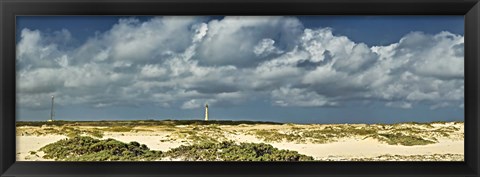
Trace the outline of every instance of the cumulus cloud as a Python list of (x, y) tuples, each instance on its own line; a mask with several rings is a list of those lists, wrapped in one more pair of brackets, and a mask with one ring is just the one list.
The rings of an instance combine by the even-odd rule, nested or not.
[[(26, 28), (21, 30), (21, 40), (18, 42), (16, 50), (17, 50), (17, 56), (16, 60), (17, 64), (17, 69), (22, 70), (26, 68), (29, 69), (40, 68), (57, 67), (61, 64), (57, 61), (67, 60), (69, 53), (67, 52), (60, 51), (58, 43), (52, 43), (56, 41), (54, 39), (52, 42), (51, 38), (37, 30), (31, 30)], [(51, 36), (55, 36), (55, 38), (61, 38), (62, 36), (66, 38), (71, 38), (67, 34), (67, 36), (51, 34)]]
[(34, 109), (47, 109), (49, 96), (55, 95), (61, 105), (88, 105), (95, 108), (101, 108), (120, 105), (137, 106), (148, 104), (164, 107), (176, 107), (184, 109), (196, 109), (207, 103), (217, 106), (231, 106), (266, 98), (273, 106), (290, 107), (312, 107), (341, 106), (358, 100), (379, 102), (388, 107), (408, 109), (422, 103), (433, 109), (448, 107), (463, 108), (464, 79), (463, 36), (446, 32), (431, 35), (416, 31), (404, 35), (398, 42), (383, 46), (369, 46), (351, 41), (347, 36), (334, 35), (331, 28), (307, 29), (296, 17), (230, 17), (214, 20), (198, 17), (156, 17), (146, 21), (131, 18), (121, 19), (108, 30), (90, 37), (85, 42), (74, 47), (63, 47), (70, 41), (74, 40), (75, 35), (66, 30), (47, 32), (31, 29), (21, 29), (21, 38), (17, 44), (17, 98), (19, 106)]
[[(295, 48), (297, 37), (302, 34), (303, 26), (297, 18), (291, 17), (237, 17), (229, 16), (219, 20), (211, 20), (208, 24), (208, 32), (205, 37), (199, 48), (197, 57), (201, 58), (201, 64), (229, 65), (242, 66), (253, 66), (264, 60), (266, 55), (257, 55), (254, 48), (258, 45), (262, 45), (262, 41), (267, 40), (266, 42), (276, 41), (277, 45), (275, 47), (279, 51), (291, 50), (294, 46)], [(274, 46), (270, 46), (272, 49)], [(260, 52), (269, 52), (267, 51)]]
[(267, 39), (262, 39), (254, 48), (253, 52), (258, 56), (263, 56), (263, 57), (267, 56), (271, 54), (280, 54), (284, 52), (278, 49), (274, 46), (275, 42), (274, 40), (265, 38)]

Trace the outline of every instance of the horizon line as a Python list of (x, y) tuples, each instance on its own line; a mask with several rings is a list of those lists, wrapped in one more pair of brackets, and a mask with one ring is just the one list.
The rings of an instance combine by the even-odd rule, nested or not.
[[(423, 124), (428, 123), (447, 123), (451, 122), (458, 123), (464, 123), (465, 121), (464, 120), (458, 121), (460, 120), (440, 121), (406, 121), (390, 123), (367, 123), (363, 122), (345, 123), (347, 122), (339, 123), (306, 123), (284, 122), (275, 121), (263, 120), (238, 120), (222, 119), (210, 120), (206, 121), (202, 119), (136, 119), (128, 120), (115, 119), (111, 120), (56, 120), (52, 122), (105, 122), (112, 121), (110, 122), (123, 121), (176, 121), (193, 121), (212, 122), (223, 121), (240, 122), (244, 121), (245, 122), (256, 122), (271, 123), (292, 124), (392, 124), (413, 123)], [(14, 122), (48, 122), (48, 120), (27, 120), (17, 121), (17, 120)]]

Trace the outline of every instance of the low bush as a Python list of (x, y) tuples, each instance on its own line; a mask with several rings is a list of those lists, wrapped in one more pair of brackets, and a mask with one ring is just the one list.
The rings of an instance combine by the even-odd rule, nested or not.
[(166, 152), (166, 155), (170, 157), (177, 158), (188, 161), (310, 161), (314, 160), (313, 157), (300, 154), (296, 151), (280, 150), (270, 145), (262, 143), (244, 143), (236, 144), (231, 141), (225, 141), (220, 143), (204, 143), (187, 146), (182, 146), (173, 149)]
[(162, 158), (162, 151), (151, 151), (147, 146), (136, 142), (124, 143), (113, 139), (101, 140), (85, 136), (79, 136), (72, 138), (64, 139), (45, 146), (39, 150), (46, 152), (44, 158), (62, 161), (144, 161), (157, 160)]
[(65, 139), (52, 143), (39, 149), (45, 153), (44, 158), (49, 159), (53, 159), (59, 161), (152, 161), (161, 160), (165, 158), (173, 158), (191, 161), (312, 161), (313, 157), (300, 154), (296, 151), (280, 150), (268, 144), (244, 143), (237, 144), (231, 141), (226, 141), (218, 143), (202, 143), (186, 146), (183, 145), (165, 152), (150, 150), (146, 145), (135, 142), (125, 143), (112, 139), (101, 140), (83, 136), (77, 136), (77, 137)]
[(89, 134), (94, 137), (98, 138), (102, 138), (103, 136), (103, 131), (98, 129), (95, 129), (91, 131), (90, 130)]

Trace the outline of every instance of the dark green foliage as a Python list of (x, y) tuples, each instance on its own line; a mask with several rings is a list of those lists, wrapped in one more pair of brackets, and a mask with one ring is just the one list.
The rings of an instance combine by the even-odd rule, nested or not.
[(40, 149), (45, 152), (44, 158), (65, 161), (132, 161), (157, 160), (162, 158), (162, 151), (150, 151), (147, 146), (139, 144), (138, 142), (132, 142), (128, 144), (112, 139), (100, 140), (84, 136), (78, 136), (76, 137), (62, 140), (45, 146)]
[(49, 159), (53, 159), (59, 161), (150, 161), (161, 160), (166, 157), (192, 161), (312, 161), (313, 157), (300, 154), (296, 151), (280, 150), (268, 144), (243, 143), (237, 144), (233, 142), (229, 141), (218, 143), (203, 143), (187, 146), (182, 146), (170, 150), (166, 152), (149, 150), (147, 146), (136, 142), (124, 143), (113, 139), (101, 140), (83, 136), (61, 140), (43, 147), (39, 150), (46, 152), (44, 158)]
[(220, 143), (205, 143), (197, 144), (189, 146), (182, 146), (173, 149), (166, 152), (167, 156), (174, 158), (178, 158), (183, 160), (192, 161), (312, 161), (313, 157), (300, 154), (296, 151), (282, 150), (277, 149), (270, 145), (262, 143), (244, 143), (236, 144), (231, 141), (225, 141)]

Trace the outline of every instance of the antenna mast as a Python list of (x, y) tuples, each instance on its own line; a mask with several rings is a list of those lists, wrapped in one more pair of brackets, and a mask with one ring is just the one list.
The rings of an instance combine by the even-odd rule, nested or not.
[(51, 113), (49, 122), (55, 121), (54, 120), (54, 96), (52, 96), (51, 99)]

